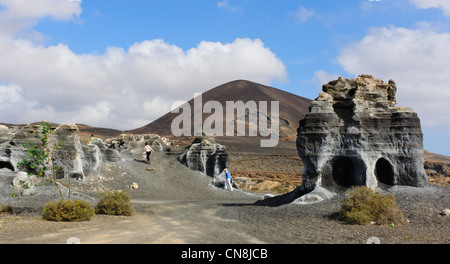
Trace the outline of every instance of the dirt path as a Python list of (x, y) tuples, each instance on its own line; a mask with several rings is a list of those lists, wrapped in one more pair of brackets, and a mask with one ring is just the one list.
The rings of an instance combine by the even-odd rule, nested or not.
[(373, 225), (361, 226), (348, 225), (336, 219), (335, 214), (340, 206), (337, 200), (332, 200), (318, 204), (304, 205), (288, 205), (277, 207), (268, 207), (251, 205), (251, 200), (229, 200), (225, 202), (197, 200), (185, 201), (171, 200), (150, 201), (134, 200), (133, 204), (137, 211), (136, 215), (128, 217), (96, 215), (92, 221), (77, 223), (60, 223), (43, 221), (40, 217), (30, 215), (8, 216), (1, 216), (0, 243), (25, 244), (29, 243), (48, 244), (61, 244), (74, 237), (84, 244), (262, 244), (266, 243), (275, 244), (297, 243), (318, 244), (365, 244), (370, 237), (377, 237), (384, 244), (435, 244), (450, 243), (450, 218), (439, 215), (440, 202), (427, 204), (424, 200), (417, 200), (418, 196), (409, 194), (399, 203), (409, 223), (403, 226), (390, 227)]
[(66, 243), (71, 238), (77, 238), (81, 243), (90, 244), (191, 244), (218, 243), (231, 243), (235, 244), (250, 243), (265, 243), (248, 234), (239, 226), (238, 219), (229, 219), (217, 216), (223, 205), (201, 201), (152, 201), (133, 201), (133, 205), (138, 208), (138, 212), (132, 217), (96, 215), (92, 221), (76, 223), (61, 223), (44, 221), (37, 215), (6, 216), (0, 217), (2, 225), (0, 243), (29, 244), (27, 243), (52, 244)]

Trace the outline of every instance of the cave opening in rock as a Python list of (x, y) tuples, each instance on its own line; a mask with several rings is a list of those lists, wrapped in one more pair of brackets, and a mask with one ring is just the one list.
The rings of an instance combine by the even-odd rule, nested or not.
[(339, 185), (348, 188), (352, 186), (356, 186), (360, 184), (357, 179), (356, 174), (356, 170), (355, 165), (352, 159), (348, 157), (338, 157), (333, 161), (332, 168), (332, 173), (334, 181)]
[(394, 169), (390, 162), (384, 158), (380, 158), (376, 163), (375, 168), (375, 176), (377, 177), (378, 181), (384, 184), (390, 185), (394, 185)]
[(12, 171), (14, 171), (15, 170), (13, 164), (12, 166), (11, 162), (7, 161), (0, 161), (0, 169), (6, 168)]

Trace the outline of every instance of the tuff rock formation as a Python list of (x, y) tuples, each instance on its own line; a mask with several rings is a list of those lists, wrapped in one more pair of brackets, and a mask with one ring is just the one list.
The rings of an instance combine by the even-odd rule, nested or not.
[[(92, 143), (86, 144), (80, 140), (79, 133), (77, 126), (73, 124), (64, 124), (60, 125), (54, 124), (50, 124), (56, 140), (62, 147), (55, 150), (54, 157), (57, 165), (67, 165), (70, 174), (65, 176), (83, 180), (88, 173), (92, 171), (98, 171), (104, 162), (115, 162), (121, 159), (120, 154), (115, 150), (107, 148), (101, 139), (95, 139)], [(0, 126), (0, 169), (7, 169), (13, 172), (18, 172), (22, 169), (17, 167), (17, 163), (24, 158), (28, 158), (26, 149), (23, 145), (26, 143), (40, 145), (41, 129), (39, 124), (28, 124), (24, 126)], [(62, 155), (70, 158), (66, 161), (62, 160)], [(49, 147), (53, 149), (53, 142), (49, 141)], [(57, 176), (60, 178), (64, 177), (63, 171)]]
[(311, 104), (310, 111), (301, 122), (298, 130), (297, 145), (298, 153), (304, 164), (303, 179), (303, 184), (297, 192), (303, 194), (319, 186), (328, 190), (334, 191), (343, 190), (348, 187), (364, 185), (374, 188), (379, 186), (404, 185), (420, 187), (426, 186), (428, 181), (424, 168), (423, 136), (421, 130), (420, 121), (417, 115), (412, 109), (405, 107), (396, 107), (396, 84), (391, 80), (386, 83), (370, 75), (362, 75), (354, 79), (348, 79), (340, 78), (323, 85), (323, 91)]
[(112, 150), (116, 150), (121, 153), (124, 153), (132, 157), (137, 160), (145, 160), (144, 146), (146, 142), (151, 146), (154, 151), (167, 151), (171, 149), (172, 143), (168, 138), (162, 137), (156, 134), (122, 134), (119, 136), (114, 138), (110, 138), (105, 141), (105, 147)]
[(179, 157), (179, 161), (191, 169), (199, 171), (213, 178), (212, 184), (218, 187), (221, 187), (225, 181), (225, 175), (223, 170), (230, 167), (230, 160), (225, 146), (218, 143), (212, 138), (203, 136), (204, 137), (196, 137), (195, 139), (186, 151)]

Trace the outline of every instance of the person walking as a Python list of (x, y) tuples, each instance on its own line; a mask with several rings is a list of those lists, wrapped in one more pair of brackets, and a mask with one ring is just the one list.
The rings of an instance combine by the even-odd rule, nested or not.
[(230, 191), (233, 191), (233, 188), (231, 182), (231, 175), (227, 168), (224, 169), (224, 170), (226, 178), (225, 183), (225, 189), (227, 189), (227, 185), (229, 187)]
[(144, 149), (146, 153), (146, 158), (149, 165), (150, 163), (150, 156), (153, 151), (153, 150), (148, 143), (145, 143)]

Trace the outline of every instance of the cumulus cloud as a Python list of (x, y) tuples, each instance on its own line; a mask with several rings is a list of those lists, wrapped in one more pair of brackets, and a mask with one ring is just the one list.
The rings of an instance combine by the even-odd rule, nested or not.
[(399, 105), (411, 107), (418, 112), (423, 125), (440, 129), (446, 131), (450, 131), (450, 125), (447, 120), (450, 115), (450, 109), (447, 104), (450, 100), (450, 90), (448, 86), (450, 82), (450, 75), (448, 71), (450, 67), (450, 33), (441, 33), (426, 24), (420, 24), (417, 28), (411, 29), (400, 27), (371, 28), (362, 40), (352, 44), (340, 51), (338, 61), (348, 73), (355, 75), (368, 73), (387, 81), (392, 78), (398, 85), (397, 101)]
[(314, 73), (312, 81), (317, 87), (318, 92), (322, 92), (322, 87), (325, 83), (326, 84), (331, 81), (338, 79), (339, 75), (326, 72), (327, 71), (320, 69), (322, 70), (319, 70)]
[(0, 6), (4, 7), (0, 13), (0, 33), (11, 35), (15, 34), (36, 24), (39, 19), (45, 17), (51, 17), (52, 19), (65, 21), (78, 18), (82, 12), (81, 5), (81, 1), (59, 0), (35, 0), (31, 1), (27, 0), (0, 0)]
[[(38, 102), (29, 111), (41, 110), (50, 105), (59, 121), (65, 121), (73, 113), (75, 123), (85, 120), (89, 124), (127, 129), (127, 125), (137, 125), (134, 119), (151, 121), (170, 110), (170, 105), (177, 100), (186, 100), (193, 96), (194, 92), (203, 92), (220, 84), (236, 79), (246, 79), (261, 83), (270, 84), (274, 79), (286, 80), (286, 70), (282, 62), (259, 40), (237, 39), (231, 43), (201, 42), (198, 46), (185, 51), (178, 47), (159, 40), (145, 41), (133, 44), (128, 50), (110, 46), (103, 55), (85, 54), (77, 55), (63, 44), (47, 47), (34, 45), (30, 40), (15, 40), (3, 37), (0, 41), (0, 81), (22, 87), (15, 90), (21, 100)], [(23, 116), (15, 116), (14, 118), (24, 120), (27, 115), (24, 108)], [(5, 115), (2, 119), (11, 118)], [(19, 108), (20, 102), (15, 102)], [(91, 118), (90, 111), (95, 118)]]
[(0, 85), (0, 110), (4, 110), (5, 109), (13, 104), (14, 104), (21, 101), (21, 95), (22, 89), (20, 86), (14, 85)]
[(236, 39), (230, 43), (211, 42), (205, 41), (187, 50), (159, 39), (137, 42), (126, 49), (119, 47), (107, 47), (103, 54), (76, 54), (67, 45), (61, 44), (50, 46), (39, 45), (28, 39), (17, 37), (16, 32), (31, 26), (26, 22), (30, 19), (35, 23), (40, 17), (50, 17), (64, 21), (80, 15), (81, 9), (78, 1), (44, 0), (31, 1), (30, 11), (22, 0), (0, 0), (0, 5), (6, 6), (0, 13), (0, 21), (9, 21), (24, 22), (14, 32), (0, 29), (0, 85), (1, 105), (0, 118), (1, 122), (22, 123), (32, 122), (45, 119), (55, 122), (85, 123), (90, 125), (124, 129), (132, 129), (147, 124), (170, 110), (172, 103), (179, 100), (188, 100), (197, 92), (203, 92), (220, 84), (237, 79), (245, 79), (269, 85), (273, 80), (286, 80), (286, 69), (282, 62), (258, 39)]
[(450, 1), (446, 0), (411, 0), (409, 1), (417, 7), (422, 9), (437, 8), (441, 8), (446, 16), (450, 16)]

